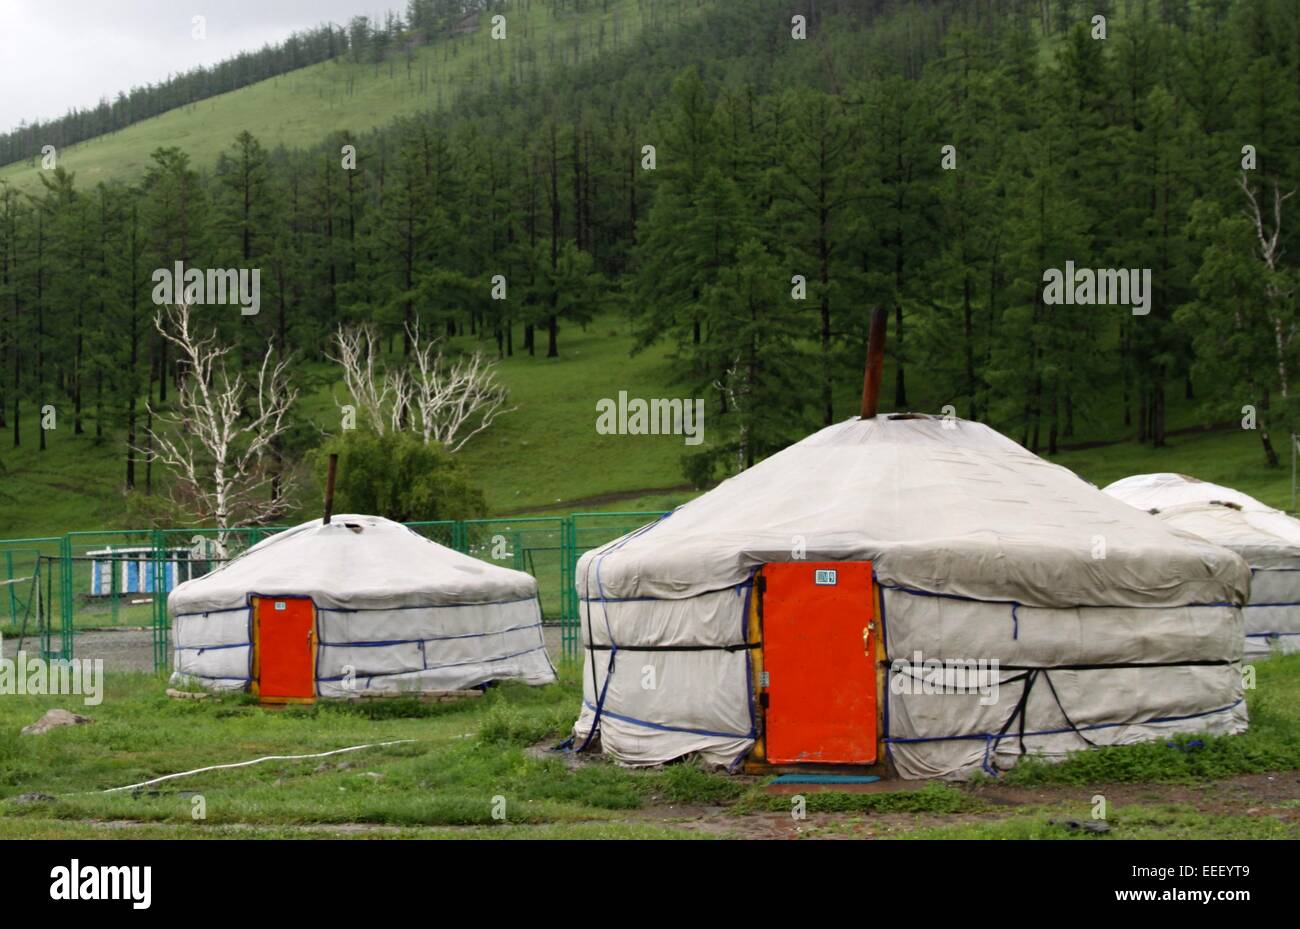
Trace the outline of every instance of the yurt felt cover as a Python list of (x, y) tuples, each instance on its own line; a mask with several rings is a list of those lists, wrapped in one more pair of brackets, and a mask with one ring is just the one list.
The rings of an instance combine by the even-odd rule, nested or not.
[[(952, 776), (1007, 767), (1024, 752), (1054, 757), (1091, 745), (1136, 742), (1182, 731), (1237, 732), (1247, 725), (1240, 672), (1243, 603), (1249, 590), (1250, 572), (1241, 557), (1107, 497), (1069, 471), (1043, 460), (985, 425), (955, 419), (878, 417), (830, 426), (739, 474), (659, 521), (583, 555), (577, 568), (584, 661), (584, 704), (574, 732), (580, 745), (588, 742), (598, 712), (601, 747), (626, 763), (651, 765), (697, 751), (707, 760), (732, 766), (748, 753), (757, 733), (746, 618), (754, 571), (768, 562), (870, 560), (882, 592), (888, 657), (991, 660), (1028, 670), (1002, 673), (999, 701), (984, 707), (973, 694), (888, 694), (885, 745), (898, 770), (906, 777)], [(654, 666), (656, 687), (643, 687), (646, 665)]]
[(316, 520), (271, 536), (211, 573), (177, 586), (167, 601), (174, 620), (175, 680), (191, 678), (214, 689), (242, 689), (250, 683), (252, 663), (251, 596), (311, 597), (318, 613), (317, 691), (321, 696), (346, 696), (360, 690), (388, 693), (469, 688), (491, 680), (518, 679), (537, 685), (556, 679), (546, 651), (536, 580), (528, 574), (488, 563), (432, 542), (398, 523), (374, 516), (339, 515), (328, 524)]
[(1107, 486), (1104, 492), (1136, 507), (1150, 511), (1166, 523), (1237, 552), (1248, 562), (1252, 573), (1251, 595), (1244, 611), (1245, 655), (1250, 658), (1266, 657), (1274, 651), (1291, 652), (1300, 650), (1300, 521), (1237, 490), (1178, 474), (1163, 473), (1132, 476)]

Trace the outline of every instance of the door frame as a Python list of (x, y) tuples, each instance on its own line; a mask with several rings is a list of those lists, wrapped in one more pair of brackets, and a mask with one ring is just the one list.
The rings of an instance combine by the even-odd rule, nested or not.
[[(319, 689), (317, 676), (319, 652), (319, 610), (312, 597), (299, 594), (257, 594), (249, 593), (248, 598), (251, 620), (252, 662), (250, 690), (263, 704), (313, 704), (317, 701)], [(308, 697), (264, 696), (260, 693), (261, 649), (259, 606), (261, 602), (275, 600), (306, 600), (312, 607), (310, 660), (313, 694)]]
[(747, 621), (748, 640), (755, 644), (751, 651), (751, 705), (755, 710), (756, 738), (744, 765), (746, 773), (796, 773), (809, 771), (867, 773), (893, 777), (893, 767), (888, 752), (887, 674), (883, 673), (889, 664), (887, 650), (883, 590), (876, 578), (873, 565), (871, 572), (872, 586), (875, 603), (873, 639), (875, 648), (876, 720), (876, 762), (866, 764), (768, 763), (766, 747), (767, 719), (767, 689), (763, 684), (763, 673), (765, 669), (764, 636), (764, 601), (766, 582), (763, 572), (765, 565), (760, 565), (754, 572)]

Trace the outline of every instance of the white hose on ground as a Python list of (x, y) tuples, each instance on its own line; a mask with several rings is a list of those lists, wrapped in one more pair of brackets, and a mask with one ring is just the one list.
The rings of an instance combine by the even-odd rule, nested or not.
[(144, 787), (179, 778), (214, 770), (238, 768), (275, 760), (293, 760), (319, 758), (375, 747), (380, 747), (415, 742), (414, 738), (353, 746), (320, 753), (296, 755), (272, 755), (243, 762), (208, 766), (189, 771), (166, 775), (139, 783), (105, 790), (101, 793), (114, 792)]

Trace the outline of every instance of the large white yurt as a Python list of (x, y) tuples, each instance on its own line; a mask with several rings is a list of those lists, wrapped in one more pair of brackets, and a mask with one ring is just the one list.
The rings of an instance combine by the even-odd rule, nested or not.
[(177, 586), (167, 599), (173, 622), (175, 652), (173, 680), (220, 690), (248, 689), (267, 702), (310, 702), (319, 697), (348, 697), (364, 694), (398, 694), (465, 689), (492, 681), (515, 679), (542, 685), (556, 679), (546, 650), (536, 580), (528, 574), (490, 564), (434, 543), (400, 524), (375, 516), (343, 515), (306, 523), (266, 539), (213, 572)]
[(889, 760), (904, 778), (952, 777), (1007, 768), (1026, 754), (1056, 759), (1083, 748), (1167, 738), (1177, 733), (1237, 733), (1247, 727), (1241, 672), (1243, 603), (1250, 587), (1249, 567), (1238, 555), (1140, 513), (980, 423), (917, 415), (869, 416), (832, 425), (766, 459), (657, 521), (584, 555), (577, 566), (585, 699), (573, 733), (578, 747), (600, 747), (625, 764), (656, 764), (697, 752), (706, 762), (869, 766)]
[(1241, 492), (1181, 474), (1157, 473), (1131, 476), (1107, 486), (1103, 492), (1154, 515), (1174, 527), (1195, 534), (1240, 554), (1249, 564), (1252, 576), (1250, 598), (1244, 609), (1245, 657), (1262, 659), (1275, 651), (1288, 652), (1300, 651), (1300, 521)]

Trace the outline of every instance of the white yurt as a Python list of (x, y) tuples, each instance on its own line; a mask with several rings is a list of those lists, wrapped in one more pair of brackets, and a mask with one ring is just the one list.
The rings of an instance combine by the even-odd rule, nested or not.
[(1008, 768), (1026, 754), (1058, 759), (1075, 750), (1167, 738), (1179, 733), (1237, 733), (1248, 726), (1242, 686), (1242, 605), (1250, 587), (1249, 567), (1238, 555), (1135, 510), (978, 422), (911, 414), (875, 417), (873, 397), (860, 417), (821, 429), (649, 525), (584, 555), (577, 566), (585, 700), (573, 734), (577, 747), (600, 747), (625, 764), (654, 765), (693, 753), (718, 764), (882, 766), (908, 778), (953, 777)]
[(1195, 534), (1240, 554), (1249, 564), (1252, 576), (1250, 598), (1244, 609), (1245, 657), (1264, 658), (1276, 651), (1289, 652), (1300, 650), (1300, 521), (1241, 492), (1181, 474), (1157, 473), (1131, 476), (1107, 486), (1103, 492), (1154, 515), (1174, 527)]
[(545, 645), (536, 580), (531, 575), (491, 564), (436, 544), (398, 523), (375, 516), (341, 515), (327, 521), (315, 520), (269, 537), (213, 572), (177, 586), (167, 598), (174, 629), (174, 680), (220, 690), (248, 689), (266, 702), (312, 702), (318, 697), (347, 697), (365, 694), (400, 694), (465, 689), (508, 678), (541, 685), (556, 679)]

